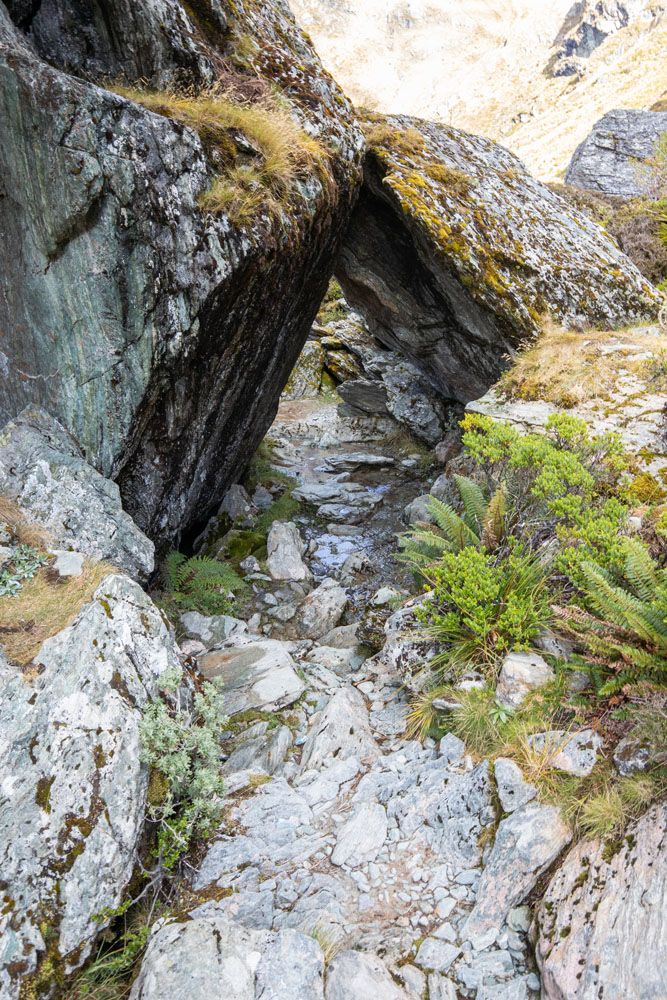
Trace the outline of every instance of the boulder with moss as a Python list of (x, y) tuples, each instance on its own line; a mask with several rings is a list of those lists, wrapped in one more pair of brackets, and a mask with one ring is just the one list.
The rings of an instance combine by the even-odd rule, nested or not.
[[(0, 8), (0, 225), (4, 240), (4, 284), (12, 293), (1, 297), (0, 418), (13, 418), (27, 405), (41, 405), (65, 426), (97, 471), (118, 481), (127, 508), (144, 532), (164, 546), (205, 520), (244, 468), (275, 414), (280, 396), (326, 290), (332, 264), (358, 188), (362, 141), (350, 106), (281, 1), (205, 0), (187, 4), (172, 0), (84, 4), (78, 0), (58, 0), (37, 6), (14, 0)], [(106, 89), (109, 80), (123, 80), (122, 95)]]
[(546, 312), (568, 325), (599, 324), (613, 326), (658, 314), (660, 295), (597, 225), (530, 176), (514, 155), (487, 139), (408, 117), (373, 118), (368, 124), (369, 151), (366, 158), (362, 194), (344, 243), (337, 273), (349, 302), (364, 315), (375, 338), (387, 347), (399, 350), (428, 375), (444, 397), (466, 402), (482, 394), (504, 369), (506, 357), (535, 335)]
[(89, 954), (94, 941), (120, 903), (137, 862), (144, 821), (149, 774), (140, 760), (140, 725), (143, 709), (157, 694), (162, 675), (180, 669), (177, 649), (159, 612), (138, 585), (121, 575), (108, 575), (70, 626), (48, 639), (26, 669), (9, 666), (0, 674), (0, 996), (8, 999), (49, 995)]

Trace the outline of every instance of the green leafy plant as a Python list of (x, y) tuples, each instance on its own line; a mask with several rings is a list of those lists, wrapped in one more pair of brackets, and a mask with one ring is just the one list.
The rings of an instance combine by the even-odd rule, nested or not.
[(667, 571), (656, 564), (643, 544), (636, 540), (624, 539), (625, 558), (621, 580), (595, 563), (583, 563), (578, 578), (580, 594), (570, 606), (559, 609), (559, 615), (565, 627), (585, 645), (589, 652), (587, 661), (607, 678), (600, 688), (600, 694), (612, 694), (630, 683), (646, 679), (664, 682), (667, 678)]
[(183, 698), (178, 686), (182, 678), (168, 676), (163, 679), (164, 690), (172, 699), (155, 701), (147, 708), (141, 722), (141, 760), (152, 768), (151, 786), (149, 790), (149, 818), (158, 825), (157, 852), (160, 870), (171, 869), (189, 848), (193, 837), (207, 834), (220, 820), (224, 803), (224, 787), (220, 768), (222, 734), (226, 723), (222, 690), (218, 681), (206, 682), (191, 700)]
[(225, 563), (210, 557), (198, 555), (189, 558), (180, 552), (171, 552), (165, 560), (162, 569), (163, 584), (162, 603), (167, 612), (196, 611), (206, 615), (225, 614), (233, 610), (234, 604), (233, 595), (242, 591), (245, 586), (244, 582), (232, 568)]
[(150, 931), (150, 927), (146, 924), (138, 927), (127, 927), (111, 946), (103, 942), (95, 955), (74, 982), (68, 995), (71, 1000), (121, 1000), (129, 995), (133, 970), (146, 946)]
[(0, 597), (13, 596), (18, 594), (24, 581), (33, 579), (41, 567), (45, 565), (48, 560), (47, 555), (28, 545), (22, 544), (16, 549), (10, 560), (0, 574)]
[(423, 604), (418, 613), (419, 619), (425, 624), (427, 635), (440, 643), (442, 648), (433, 661), (434, 666), (456, 672), (473, 665), (493, 676), (502, 657), (511, 650), (528, 649), (539, 633), (548, 626), (552, 618), (546, 570), (537, 557), (519, 546), (514, 546), (506, 556), (496, 558), (472, 546), (467, 546), (458, 552), (447, 553), (425, 573), (433, 589), (433, 598)]
[(429, 565), (446, 553), (457, 552), (468, 546), (483, 547), (493, 550), (498, 546), (505, 536), (507, 513), (507, 495), (505, 485), (501, 484), (489, 499), (479, 484), (466, 477), (455, 475), (454, 480), (460, 496), (463, 510), (461, 516), (449, 505), (433, 497), (429, 498), (428, 509), (436, 524), (419, 523), (399, 538), (400, 552), (397, 558), (418, 570)]

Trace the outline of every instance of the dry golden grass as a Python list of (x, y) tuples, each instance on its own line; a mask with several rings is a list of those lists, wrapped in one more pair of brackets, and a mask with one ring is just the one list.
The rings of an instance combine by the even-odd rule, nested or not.
[[(499, 390), (509, 398), (528, 400), (546, 400), (566, 409), (592, 399), (610, 399), (620, 375), (624, 370), (648, 379), (647, 362), (636, 358), (638, 353), (649, 353), (658, 356), (664, 351), (664, 337), (642, 334), (631, 329), (620, 331), (606, 331), (592, 330), (581, 333), (566, 330), (550, 321), (546, 321), (542, 332), (535, 344), (519, 354), (508, 371), (499, 380)], [(623, 345), (618, 350), (606, 352), (606, 348), (616, 344)]]
[[(115, 85), (116, 92), (156, 113), (177, 121), (196, 130), (207, 147), (215, 147), (226, 163), (210, 189), (200, 197), (200, 207), (213, 212), (225, 212), (242, 223), (263, 209), (275, 213), (293, 181), (301, 175), (315, 171), (323, 181), (328, 181), (328, 156), (322, 143), (306, 133), (294, 119), (287, 105), (273, 94), (249, 103), (220, 88), (211, 88), (199, 93), (156, 92), (139, 88)], [(243, 162), (236, 162), (240, 154), (234, 139), (234, 132), (242, 134), (251, 148), (257, 151), (256, 157), (243, 150)]]
[(30, 546), (39, 549), (48, 546), (50, 539), (47, 531), (41, 527), (29, 521), (20, 509), (15, 500), (5, 496), (0, 496), (0, 524), (6, 525), (16, 543)]
[(81, 576), (60, 580), (49, 567), (41, 568), (34, 578), (23, 583), (18, 595), (0, 597), (0, 643), (9, 659), (23, 667), (32, 662), (44, 641), (71, 624), (83, 606), (91, 600), (95, 591), (105, 576), (116, 571), (109, 564), (102, 562), (86, 562)]

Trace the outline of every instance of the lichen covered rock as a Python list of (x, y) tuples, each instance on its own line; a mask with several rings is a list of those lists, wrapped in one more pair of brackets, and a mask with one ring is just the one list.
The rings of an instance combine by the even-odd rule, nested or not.
[(531, 177), (516, 157), (489, 140), (446, 127), (404, 117), (374, 118), (368, 129), (369, 144), (362, 195), (346, 237), (337, 272), (348, 300), (366, 319), (372, 333), (384, 346), (399, 350), (424, 371), (444, 396), (466, 402), (482, 394), (501, 372), (505, 357), (536, 333), (545, 312), (567, 324), (623, 324), (640, 317), (657, 315), (660, 296), (600, 228)]
[(23, 984), (35, 986), (35, 996), (48, 992), (47, 985), (84, 962), (99, 931), (109, 922), (104, 911), (118, 906), (134, 869), (143, 824), (149, 772), (139, 761), (141, 711), (157, 693), (160, 675), (179, 666), (176, 648), (159, 612), (137, 584), (122, 576), (108, 576), (71, 626), (46, 641), (36, 658), (37, 670), (27, 674), (9, 666), (0, 677), (0, 996), (15, 1000)]
[(575, 151), (566, 174), (566, 183), (575, 187), (604, 194), (630, 198), (645, 194), (647, 174), (641, 165), (653, 157), (661, 136), (667, 133), (667, 113), (642, 110), (616, 109), (607, 113), (596, 123), (591, 132)]
[[(228, 486), (237, 478), (267, 429), (326, 288), (332, 263), (357, 190), (361, 141), (349, 104), (325, 72), (281, 0), (266, 3), (153, 0), (140, 5), (114, 0), (99, 15), (77, 0), (58, 0), (35, 11), (15, 0), (9, 12), (0, 5), (0, 222), (5, 254), (4, 283), (11, 293), (0, 298), (1, 355), (0, 418), (12, 418), (27, 404), (39, 404), (61, 421), (99, 472), (118, 480), (127, 508), (144, 532), (165, 546), (213, 512)], [(241, 104), (254, 105), (273, 94), (322, 152), (317, 164), (304, 165), (285, 181), (277, 209), (259, 199), (249, 217), (238, 218), (230, 211), (204, 212), (198, 202), (220, 172), (263, 157), (241, 129), (227, 129), (213, 150), (208, 135), (86, 81), (120, 79), (150, 87), (203, 87), (215, 80)]]
[(667, 973), (661, 957), (667, 948), (667, 807), (663, 804), (651, 808), (638, 823), (629, 828), (616, 852), (598, 841), (583, 841), (573, 848), (551, 881), (537, 912), (533, 929), (536, 939), (536, 956), (542, 977), (543, 997), (547, 1000), (621, 1000), (634, 996), (639, 1000), (654, 1000), (667, 994)]
[(55, 546), (74, 548), (96, 559), (110, 561), (132, 576), (142, 580), (147, 580), (154, 568), (154, 546), (123, 510), (118, 486), (102, 476), (85, 461), (75, 441), (61, 425), (44, 411), (37, 408), (26, 408), (17, 419), (6, 425), (0, 433), (0, 494), (15, 500), (28, 518), (44, 528)]

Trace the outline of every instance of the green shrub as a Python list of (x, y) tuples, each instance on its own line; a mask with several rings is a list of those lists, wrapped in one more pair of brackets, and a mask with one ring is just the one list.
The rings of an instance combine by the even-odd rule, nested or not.
[(171, 698), (170, 702), (159, 700), (148, 706), (141, 721), (141, 760), (153, 770), (149, 796), (149, 818), (158, 825), (157, 854), (160, 869), (171, 869), (183, 854), (187, 852), (194, 837), (207, 835), (220, 820), (224, 804), (224, 786), (220, 768), (222, 749), (222, 734), (226, 723), (222, 690), (218, 681), (205, 682), (200, 692), (195, 693), (191, 705), (183, 705), (178, 687), (182, 678), (166, 676), (163, 680), (163, 689)]
[(227, 614), (234, 610), (233, 595), (242, 591), (245, 586), (244, 582), (233, 569), (223, 562), (206, 556), (197, 555), (189, 558), (180, 552), (171, 552), (165, 560), (162, 569), (163, 589), (160, 602), (167, 612), (171, 614), (187, 611), (195, 611), (205, 615)]
[(538, 559), (521, 547), (516, 546), (505, 556), (495, 558), (470, 545), (457, 552), (445, 554), (440, 561), (430, 567), (426, 575), (433, 589), (433, 599), (424, 603), (418, 614), (429, 636), (442, 645), (442, 650), (433, 661), (434, 666), (457, 671), (474, 665), (492, 676), (503, 656), (511, 650), (527, 649), (552, 619), (546, 571)]

